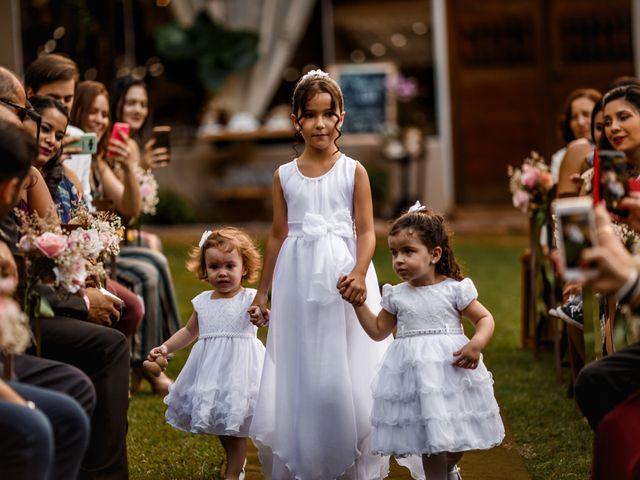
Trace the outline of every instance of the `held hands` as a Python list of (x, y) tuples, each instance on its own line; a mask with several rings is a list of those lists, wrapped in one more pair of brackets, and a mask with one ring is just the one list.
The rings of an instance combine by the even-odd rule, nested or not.
[(344, 275), (340, 277), (336, 286), (340, 294), (344, 300), (350, 303), (354, 306), (362, 306), (366, 300), (367, 296), (365, 276), (361, 274), (352, 272), (347, 275)]
[(170, 158), (168, 149), (164, 147), (155, 148), (155, 139), (153, 138), (146, 142), (144, 149), (144, 154), (140, 165), (145, 169), (153, 169), (167, 166)]
[(268, 326), (269, 322), (269, 311), (267, 308), (267, 295), (258, 293), (255, 297), (253, 302), (251, 306), (249, 307), (248, 312), (251, 323), (259, 327)]
[(143, 367), (149, 371), (152, 374), (157, 377), (165, 370), (168, 364), (168, 351), (166, 345), (160, 345), (162, 346), (154, 347), (149, 353), (147, 359), (143, 363)]
[(158, 358), (162, 357), (166, 360), (169, 354), (167, 347), (165, 345), (160, 345), (151, 349), (148, 355), (147, 360), (155, 362)]
[(459, 350), (453, 353), (454, 358), (453, 365), (460, 368), (471, 369), (477, 368), (480, 358), (482, 350), (481, 346), (472, 339), (464, 346)]

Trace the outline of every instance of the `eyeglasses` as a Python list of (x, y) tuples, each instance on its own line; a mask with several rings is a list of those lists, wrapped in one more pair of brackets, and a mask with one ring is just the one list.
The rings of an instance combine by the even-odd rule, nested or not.
[(37, 140), (39, 141), (40, 134), (41, 120), (41, 116), (28, 102), (26, 107), (22, 106), (3, 98), (0, 98), (0, 102), (16, 110), (16, 114), (22, 123), (28, 118), (35, 123), (36, 123), (37, 127)]

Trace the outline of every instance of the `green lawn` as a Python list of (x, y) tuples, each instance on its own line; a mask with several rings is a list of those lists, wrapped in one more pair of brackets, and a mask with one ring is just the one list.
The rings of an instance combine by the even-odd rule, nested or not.
[[(567, 385), (555, 383), (551, 352), (543, 352), (539, 361), (534, 361), (532, 353), (520, 348), (520, 275), (519, 256), (526, 242), (524, 237), (474, 235), (455, 237), (455, 252), (467, 275), (473, 279), (479, 291), (479, 299), (494, 315), (497, 328), (492, 342), (485, 352), (485, 362), (494, 375), (496, 393), (504, 415), (513, 431), (526, 466), (534, 480), (588, 478), (591, 454), (592, 435), (586, 423), (581, 417), (572, 399), (567, 398)], [(217, 438), (186, 434), (173, 429), (164, 423), (164, 405), (161, 398), (152, 395), (147, 391), (132, 397), (129, 413), (129, 465), (132, 479), (194, 479), (217, 478), (221, 470), (223, 453)], [(183, 267), (188, 244), (197, 242), (198, 238), (185, 238), (183, 243), (165, 243), (165, 252), (170, 260), (183, 320), (190, 315), (190, 298), (208, 286), (196, 280)], [(380, 239), (374, 260), (381, 283), (396, 283), (397, 279), (391, 269), (385, 239)], [(183, 351), (170, 363), (169, 373), (174, 379), (186, 359), (187, 352)]]

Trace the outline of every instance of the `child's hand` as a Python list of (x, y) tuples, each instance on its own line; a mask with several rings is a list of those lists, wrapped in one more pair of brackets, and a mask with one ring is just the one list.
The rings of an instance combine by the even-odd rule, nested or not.
[[(250, 321), (255, 325), (259, 327), (268, 325), (269, 321), (269, 311), (267, 307), (267, 295), (263, 293), (258, 292), (255, 296), (253, 301), (251, 305), (247, 311), (250, 316)], [(259, 313), (254, 310), (254, 307), (258, 309)]]
[(480, 358), (482, 350), (479, 344), (471, 340), (459, 350), (453, 353), (454, 358), (453, 365), (460, 368), (471, 369), (477, 368)]
[(340, 277), (336, 286), (338, 289), (343, 299), (355, 306), (363, 305), (367, 296), (365, 279), (364, 275), (352, 273)]
[(149, 352), (147, 359), (151, 361), (155, 361), (158, 357), (162, 357), (166, 359), (168, 356), (168, 351), (166, 346), (162, 345), (161, 346), (155, 347)]
[(269, 320), (268, 321), (269, 309), (266, 310), (267, 313), (266, 318), (262, 311), (258, 305), (252, 305), (248, 310), (249, 315), (251, 323), (257, 326), (257, 327), (261, 327), (268, 326)]

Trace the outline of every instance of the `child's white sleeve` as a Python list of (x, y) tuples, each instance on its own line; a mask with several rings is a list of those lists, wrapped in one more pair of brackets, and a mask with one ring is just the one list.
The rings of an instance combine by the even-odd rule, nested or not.
[(396, 315), (397, 313), (397, 308), (393, 296), (394, 291), (393, 286), (389, 284), (385, 284), (382, 289), (381, 307), (391, 314)]
[(471, 302), (477, 299), (478, 293), (476, 288), (473, 282), (470, 278), (465, 278), (458, 283), (457, 293), (456, 298), (456, 306), (457, 310), (461, 311), (468, 307)]

